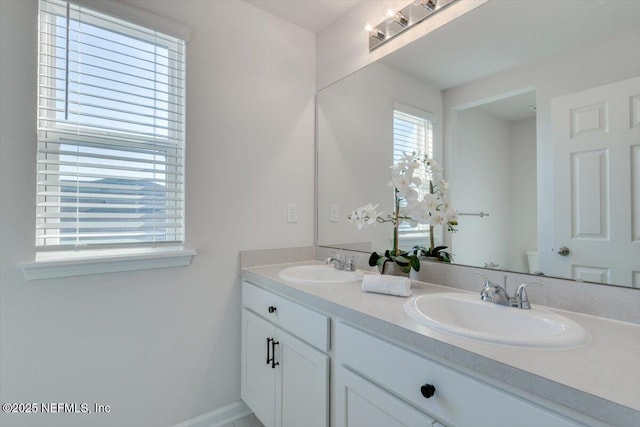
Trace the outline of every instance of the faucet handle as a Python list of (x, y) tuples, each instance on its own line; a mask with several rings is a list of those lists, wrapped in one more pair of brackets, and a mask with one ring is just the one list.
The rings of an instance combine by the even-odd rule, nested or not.
[(488, 277), (481, 274), (474, 273), (472, 276), (479, 279), (483, 281), (483, 288), (481, 292), (481, 295), (483, 295), (483, 299), (485, 299), (484, 296), (488, 292), (493, 292), (490, 288), (496, 287), (500, 287), (500, 286), (493, 283)]
[(479, 279), (483, 280), (483, 284), (485, 287), (490, 285), (491, 283), (491, 281), (485, 276), (481, 274), (475, 273), (473, 273), (472, 276)]
[(527, 286), (544, 286), (539, 283), (522, 283), (518, 288), (514, 296), (513, 301), (515, 306), (522, 309), (529, 309), (531, 308), (526, 291)]
[(335, 252), (332, 256), (328, 257), (325, 261), (325, 264), (329, 264), (332, 262), (336, 261), (340, 263), (342, 263), (342, 261), (339, 253)]
[(355, 256), (346, 256), (345, 261), (345, 270), (350, 271), (355, 271)]

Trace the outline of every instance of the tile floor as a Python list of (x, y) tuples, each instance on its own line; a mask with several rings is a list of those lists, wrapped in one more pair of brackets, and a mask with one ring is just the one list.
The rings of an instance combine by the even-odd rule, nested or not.
[(262, 423), (255, 417), (252, 413), (251, 415), (246, 416), (235, 421), (231, 423), (226, 424), (221, 427), (264, 427)]

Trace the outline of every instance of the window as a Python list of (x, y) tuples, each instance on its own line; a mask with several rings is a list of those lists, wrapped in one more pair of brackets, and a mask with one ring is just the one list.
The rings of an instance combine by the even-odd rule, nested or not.
[(36, 244), (39, 249), (92, 248), (138, 245), (152, 246), (183, 241), (184, 229), (184, 83), (185, 65), (183, 40), (145, 28), (70, 2), (58, 0), (40, 0), (39, 24), (37, 204)]
[[(433, 129), (434, 121), (431, 114), (419, 110), (408, 106), (402, 106), (396, 105), (394, 109), (393, 118), (393, 159), (394, 163), (400, 160), (405, 153), (409, 154), (414, 152), (428, 155), (429, 157), (433, 157), (433, 142), (434, 138)], [(400, 238), (406, 240), (412, 237), (418, 237), (422, 239), (426, 236), (428, 237), (429, 229), (429, 225), (420, 225), (413, 227), (406, 223), (402, 223), (399, 228)], [(421, 200), (425, 194), (429, 193), (429, 180), (423, 167), (413, 174), (422, 180), (422, 186), (417, 189)], [(401, 207), (406, 206), (406, 200), (401, 201)]]

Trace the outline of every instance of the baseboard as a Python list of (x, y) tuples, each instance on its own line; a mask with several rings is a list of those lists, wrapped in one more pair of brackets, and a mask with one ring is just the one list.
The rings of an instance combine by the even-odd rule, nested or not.
[(220, 427), (253, 413), (243, 401), (239, 400), (230, 404), (199, 416), (190, 419), (175, 425), (174, 427)]

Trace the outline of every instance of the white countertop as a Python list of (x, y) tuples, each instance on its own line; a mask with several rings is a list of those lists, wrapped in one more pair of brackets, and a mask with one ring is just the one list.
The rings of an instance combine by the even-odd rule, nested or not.
[[(360, 282), (337, 284), (299, 284), (282, 280), (278, 275), (280, 270), (289, 266), (319, 263), (314, 261), (300, 263), (246, 268), (242, 270), (243, 277), (250, 282), (349, 321), (418, 352), (454, 365), (480, 378), (484, 376), (599, 419), (621, 425), (639, 425), (640, 417), (640, 325), (548, 308), (544, 309), (558, 312), (582, 325), (592, 336), (592, 342), (579, 348), (564, 350), (526, 348), (486, 343), (438, 331), (422, 325), (407, 315), (402, 307), (408, 298), (362, 292)], [(454, 288), (414, 281), (412, 287), (414, 295), (438, 292), (466, 292)]]

